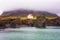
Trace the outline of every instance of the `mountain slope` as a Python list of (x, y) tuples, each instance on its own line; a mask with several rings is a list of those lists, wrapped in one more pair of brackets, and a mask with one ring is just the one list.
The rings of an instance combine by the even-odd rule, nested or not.
[(55, 14), (44, 11), (39, 11), (27, 10), (14, 10), (12, 11), (8, 11), (4, 12), (1, 16), (27, 16), (29, 14), (33, 14), (35, 16), (41, 16), (39, 15), (50, 16), (57, 17), (57, 15)]

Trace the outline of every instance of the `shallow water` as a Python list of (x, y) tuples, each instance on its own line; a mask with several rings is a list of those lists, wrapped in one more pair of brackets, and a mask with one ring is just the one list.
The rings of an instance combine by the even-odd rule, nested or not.
[(60, 40), (60, 29), (43, 29), (31, 28), (20, 28), (22, 29), (16, 28), (18, 29), (7, 29), (4, 31), (0, 32), (0, 40)]

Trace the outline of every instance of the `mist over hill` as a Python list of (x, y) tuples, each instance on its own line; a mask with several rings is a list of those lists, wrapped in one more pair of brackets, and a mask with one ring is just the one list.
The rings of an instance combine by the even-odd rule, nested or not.
[(13, 11), (8, 11), (2, 12), (4, 13), (0, 16), (27, 16), (29, 14), (33, 14), (33, 16), (42, 16), (40, 15), (46, 16), (50, 16), (57, 17), (57, 15), (49, 12), (44, 11), (40, 11), (28, 10), (11, 10)]

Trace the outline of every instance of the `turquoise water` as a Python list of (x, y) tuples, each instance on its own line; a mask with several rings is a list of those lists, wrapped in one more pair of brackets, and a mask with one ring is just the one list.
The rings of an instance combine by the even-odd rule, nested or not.
[(12, 31), (6, 31), (8, 30), (1, 32), (0, 33), (0, 40), (60, 40), (60, 29), (15, 29)]

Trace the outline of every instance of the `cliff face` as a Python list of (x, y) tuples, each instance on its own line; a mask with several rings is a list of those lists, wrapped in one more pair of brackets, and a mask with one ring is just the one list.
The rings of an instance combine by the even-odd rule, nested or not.
[(35, 16), (39, 16), (42, 15), (47, 16), (51, 16), (56, 17), (58, 15), (55, 14), (43, 11), (38, 11), (26, 10), (15, 10), (11, 11), (8, 11), (4, 12), (1, 16), (25, 16), (31, 13), (32, 14)]

